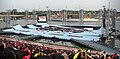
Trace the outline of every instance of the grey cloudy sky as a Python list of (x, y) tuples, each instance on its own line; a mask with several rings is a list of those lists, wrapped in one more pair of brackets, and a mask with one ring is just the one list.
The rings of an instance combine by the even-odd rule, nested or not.
[(60, 9), (60, 10), (64, 9), (75, 10), (79, 10), (79, 5), (80, 7), (81, 8), (87, 10), (96, 10), (101, 9), (103, 5), (109, 6), (108, 5), (109, 1), (111, 4), (111, 8), (117, 9), (119, 12), (120, 10), (119, 4), (120, 0), (0, 0), (0, 11), (4, 11), (8, 9), (13, 9), (14, 8), (18, 10), (18, 11), (31, 10), (35, 9), (36, 10), (46, 10), (46, 6), (49, 6), (49, 9), (53, 10), (57, 10)]

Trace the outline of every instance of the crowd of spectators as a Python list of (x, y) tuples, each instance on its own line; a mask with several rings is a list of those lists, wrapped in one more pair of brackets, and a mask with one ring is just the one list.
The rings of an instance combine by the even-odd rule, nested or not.
[(116, 53), (112, 55), (108, 55), (105, 51), (103, 52), (91, 53), (91, 50), (88, 50), (86, 51), (82, 49), (74, 50), (57, 49), (56, 49), (48, 47), (46, 47), (43, 45), (37, 45), (29, 43), (27, 43), (23, 41), (17, 40), (13, 41), (6, 38), (0, 38), (0, 59), (120, 59), (120, 57)]

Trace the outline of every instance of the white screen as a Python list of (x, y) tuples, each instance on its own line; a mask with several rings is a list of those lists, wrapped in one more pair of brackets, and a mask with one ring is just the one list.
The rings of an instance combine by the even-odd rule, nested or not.
[(38, 21), (46, 21), (46, 16), (38, 16)]

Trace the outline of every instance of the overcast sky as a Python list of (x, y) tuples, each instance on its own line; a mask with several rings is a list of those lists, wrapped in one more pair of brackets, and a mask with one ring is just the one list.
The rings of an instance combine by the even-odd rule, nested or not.
[(4, 11), (8, 9), (17, 9), (18, 11), (31, 10), (35, 9), (36, 10), (47, 10), (46, 6), (50, 7), (49, 8), (49, 9), (54, 10), (60, 10), (64, 9), (73, 10), (79, 10), (79, 8), (87, 10), (96, 10), (101, 9), (103, 5), (106, 5), (108, 8), (109, 1), (111, 4), (111, 8), (118, 9), (116, 10), (120, 11), (120, 7), (119, 6), (120, 0), (0, 0), (0, 11)]

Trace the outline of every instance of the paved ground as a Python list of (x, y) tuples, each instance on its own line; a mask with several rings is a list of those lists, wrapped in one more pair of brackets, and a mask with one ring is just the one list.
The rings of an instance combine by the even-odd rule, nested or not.
[(107, 46), (98, 44), (98, 43), (88, 41), (82, 40), (77, 40), (73, 39), (71, 40), (82, 44), (86, 46), (88, 46), (94, 49), (99, 50), (106, 51), (112, 53), (116, 53), (120, 54), (120, 51), (117, 50)]
[(75, 45), (70, 42), (66, 42), (62, 41), (54, 42), (50, 40), (44, 39), (40, 39), (42, 40), (38, 40), (38, 42), (44, 42), (42, 43), (52, 44), (65, 46), (75, 47), (79, 47)]

